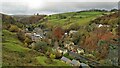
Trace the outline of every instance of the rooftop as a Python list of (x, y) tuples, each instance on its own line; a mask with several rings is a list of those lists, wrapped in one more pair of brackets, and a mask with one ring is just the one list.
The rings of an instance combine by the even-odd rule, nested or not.
[(76, 60), (73, 59), (71, 62), (71, 64), (80, 66), (80, 62)]
[(66, 62), (71, 62), (71, 60), (63, 56), (61, 59), (62, 60)]

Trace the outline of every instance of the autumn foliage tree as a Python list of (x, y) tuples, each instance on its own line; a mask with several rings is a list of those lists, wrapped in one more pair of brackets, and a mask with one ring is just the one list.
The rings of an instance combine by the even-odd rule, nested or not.
[(102, 27), (101, 28), (97, 28), (93, 31), (89, 33), (90, 34), (86, 36), (84, 40), (84, 41), (80, 46), (86, 50), (87, 51), (91, 53), (94, 51), (98, 52), (97, 53), (96, 57), (98, 57), (98, 59), (101, 59), (106, 57), (108, 53), (109, 49), (109, 44), (110, 44), (112, 39), (114, 39), (114, 35), (109, 31), (111, 30), (107, 30), (110, 28)]
[(64, 30), (60, 27), (59, 26), (53, 29), (53, 36), (52, 34), (53, 38), (54, 44), (55, 47), (62, 46), (63, 46), (62, 42), (62, 38), (64, 34)]
[(53, 29), (53, 34), (57, 40), (63, 39), (62, 38), (62, 37), (64, 34), (64, 30), (60, 27), (55, 27), (57, 28)]

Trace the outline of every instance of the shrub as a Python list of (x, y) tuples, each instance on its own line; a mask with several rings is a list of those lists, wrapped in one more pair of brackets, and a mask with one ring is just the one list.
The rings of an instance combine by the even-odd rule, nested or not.
[(23, 45), (26, 47), (28, 47), (28, 44), (26, 43)]
[(49, 56), (50, 54), (49, 50), (48, 52), (47, 50), (46, 55)]
[(26, 37), (25, 38), (25, 33), (21, 31), (20, 30), (17, 34), (18, 39), (23, 42), (24, 42), (24, 41)]
[(50, 56), (51, 59), (55, 59), (57, 57), (55, 55), (51, 53)]
[(55, 52), (56, 58), (56, 59), (60, 59), (62, 56), (62, 54), (58, 52)]
[(19, 28), (17, 26), (13, 25), (11, 25), (9, 29), (9, 31), (14, 32), (19, 32)]
[(24, 43), (31, 44), (32, 42), (32, 40), (30, 38), (26, 37), (24, 41)]
[(24, 25), (22, 23), (16, 22), (15, 25), (16, 25), (20, 28), (24, 28)]
[(42, 41), (39, 41), (41, 42), (38, 42), (35, 44), (35, 48), (34, 49), (38, 51), (39, 50), (41, 49), (44, 53), (47, 49), (47, 43)]
[(62, 55), (70, 59), (71, 60), (74, 58), (68, 54), (70, 53), (65, 53), (67, 54)]

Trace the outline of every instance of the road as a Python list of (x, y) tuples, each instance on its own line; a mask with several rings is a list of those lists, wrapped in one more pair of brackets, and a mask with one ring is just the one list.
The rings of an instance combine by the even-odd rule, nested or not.
[(68, 53), (77, 59), (79, 59), (81, 61), (88, 61), (88, 64), (91, 66), (96, 66), (100, 64), (101, 63), (99, 63), (96, 61), (91, 61), (91, 60), (80, 55), (76, 53), (69, 51), (68, 52)]

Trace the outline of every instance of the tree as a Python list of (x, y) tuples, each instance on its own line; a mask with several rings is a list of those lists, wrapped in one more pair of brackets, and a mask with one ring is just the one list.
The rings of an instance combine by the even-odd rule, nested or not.
[(117, 9), (111, 9), (111, 12), (113, 12), (117, 11)]
[(29, 31), (33, 31), (34, 29), (34, 27), (33, 26), (29, 26), (28, 29)]
[(39, 14), (40, 13), (37, 13), (37, 17)]
[(78, 32), (74, 34), (73, 33), (72, 40), (73, 41), (75, 45), (77, 45), (81, 38), (81, 36), (79, 32)]
[(78, 24), (74, 23), (71, 25), (70, 24), (69, 30), (78, 30), (80, 27)]
[(54, 36), (58, 39), (57, 40), (63, 39), (62, 38), (62, 37), (64, 34), (64, 30), (60, 27), (56, 27), (53, 31)]
[(97, 52), (99, 52), (97, 56), (96, 56), (98, 60), (103, 59), (108, 55), (108, 53), (109, 49), (108, 44), (104, 44), (100, 46), (99, 46), (97, 50), (99, 51)]
[(82, 43), (80, 39), (81, 46), (80, 44), (81, 48), (85, 49), (86, 52), (92, 53), (94, 51), (98, 54), (95, 56), (99, 58), (96, 59), (102, 59), (106, 57), (108, 53), (109, 49), (109, 44), (110, 46), (111, 40), (115, 39), (114, 38), (114, 35), (109, 31), (107, 27), (100, 27), (102, 28), (97, 28), (93, 31), (88, 33), (90, 34), (86, 35), (87, 36), (83, 39), (84, 38), (81, 38), (83, 42)]

